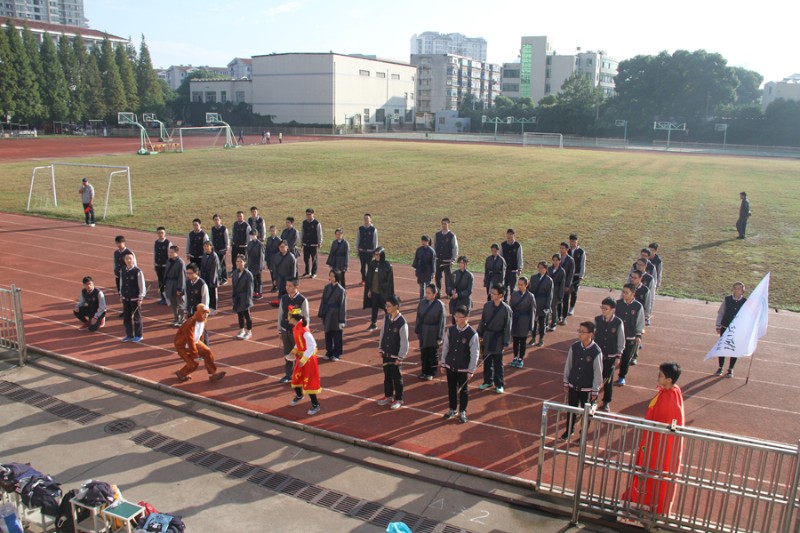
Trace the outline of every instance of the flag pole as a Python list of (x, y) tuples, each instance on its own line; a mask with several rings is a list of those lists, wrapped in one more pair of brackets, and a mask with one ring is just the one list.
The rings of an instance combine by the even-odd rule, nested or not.
[(746, 375), (746, 380), (745, 384), (747, 385), (749, 383), (751, 368), (752, 370), (752, 364), (754, 357), (754, 355), (750, 357), (750, 362), (748, 368), (747, 377)]

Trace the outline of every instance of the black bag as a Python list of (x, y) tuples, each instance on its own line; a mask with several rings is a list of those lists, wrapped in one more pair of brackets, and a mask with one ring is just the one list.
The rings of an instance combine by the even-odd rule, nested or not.
[(36, 508), (40, 509), (42, 513), (48, 516), (57, 517), (59, 510), (59, 505), (62, 498), (62, 492), (59, 483), (55, 482), (52, 477), (45, 475), (45, 476), (29, 478), (20, 491), (22, 502), (29, 508)]
[(114, 492), (110, 484), (100, 481), (89, 481), (83, 485), (85, 492), (81, 497), (80, 502), (89, 506), (95, 507), (101, 505), (113, 503), (115, 500)]
[[(61, 500), (56, 517), (55, 525), (57, 533), (74, 533), (75, 527), (71, 510), (71, 501), (78, 493), (78, 489), (72, 489), (65, 494)], [(75, 510), (79, 522), (89, 517), (89, 510), (80, 507)]]

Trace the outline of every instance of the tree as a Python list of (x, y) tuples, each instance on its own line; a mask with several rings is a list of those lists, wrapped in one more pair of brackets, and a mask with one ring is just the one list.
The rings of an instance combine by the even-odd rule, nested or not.
[(88, 114), (88, 103), (91, 97), (88, 93), (86, 74), (88, 68), (89, 56), (85, 42), (81, 35), (76, 35), (72, 41), (72, 50), (77, 68), (74, 81), (75, 85), (75, 89), (71, 90), (73, 97), (73, 104), (71, 111), (76, 122), (83, 122), (91, 118), (98, 119), (102, 117), (98, 115), (91, 117)]
[(56, 48), (50, 35), (45, 32), (40, 51), (41, 61), (43, 73), (41, 86), (43, 103), (46, 110), (46, 116), (53, 121), (63, 121), (68, 119), (69, 91), (63, 68), (59, 60)]
[(17, 101), (14, 96), (17, 94), (17, 74), (13, 67), (13, 63), (11, 55), (11, 50), (6, 32), (0, 31), (0, 115), (0, 120), (6, 123), (6, 118), (16, 114), (16, 109)]
[(764, 114), (764, 123), (761, 140), (762, 144), (770, 144), (786, 146), (800, 146), (800, 129), (797, 124), (800, 123), (800, 102), (796, 101), (780, 98), (770, 103)]
[(83, 120), (85, 107), (84, 107), (81, 77), (81, 70), (74, 49), (73, 44), (67, 36), (62, 34), (59, 39), (58, 52), (59, 60), (63, 73), (68, 91), (67, 94), (67, 120), (73, 123), (79, 123)]
[(38, 123), (46, 117), (46, 111), (41, 94), (41, 80), (43, 80), (43, 69), (41, 60), (39, 47), (36, 38), (26, 24), (23, 26), (22, 39), (25, 50), (33, 75), (31, 90), (27, 97), (27, 104), (30, 109), (29, 120)]
[(84, 106), (86, 113), (85, 120), (105, 118), (108, 110), (105, 103), (103, 81), (97, 61), (97, 48), (91, 53), (86, 55), (86, 59), (82, 73), (82, 81), (84, 89), (83, 95), (84, 99)]
[(760, 87), (764, 79), (762, 75), (757, 72), (740, 67), (733, 67), (734, 74), (738, 81), (738, 85), (736, 89), (736, 103), (740, 105), (747, 105), (759, 103), (762, 93)]
[(112, 120), (116, 118), (116, 113), (128, 110), (125, 92), (115, 58), (115, 54), (111, 43), (107, 35), (102, 43), (97, 63), (102, 80), (105, 110), (105, 115), (108, 120)]
[[(204, 69), (198, 69), (188, 74), (184, 79), (178, 89), (176, 98), (173, 101), (173, 108), (175, 116), (184, 120), (192, 120), (189, 115), (191, 110), (190, 91), (190, 84), (192, 80), (199, 79), (225, 79), (225, 76), (208, 71)], [(193, 114), (199, 115), (205, 112), (206, 108), (202, 105), (195, 108)]]
[(165, 102), (163, 89), (154, 71), (150, 55), (149, 50), (146, 44), (144, 35), (143, 34), (140, 48), (136, 74), (140, 109), (145, 112), (157, 112), (159, 116), (163, 113)]
[(124, 46), (120, 45), (115, 49), (115, 59), (119, 72), (122, 85), (124, 89), (127, 108), (134, 112), (139, 111), (139, 100), (135, 68), (135, 49), (128, 45)]
[(549, 126), (560, 133), (587, 134), (592, 130), (595, 120), (599, 112), (599, 107), (604, 98), (602, 90), (594, 85), (590, 77), (583, 73), (576, 72), (566, 79), (561, 88), (561, 92), (557, 96), (556, 102), (548, 112), (548, 121), (553, 123)]
[(9, 44), (10, 54), (10, 66), (16, 73), (17, 81), (12, 88), (11, 98), (16, 102), (15, 107), (14, 120), (18, 122), (33, 121), (41, 114), (38, 85), (29, 58), (18, 29), (8, 19), (6, 29), (6, 36)]

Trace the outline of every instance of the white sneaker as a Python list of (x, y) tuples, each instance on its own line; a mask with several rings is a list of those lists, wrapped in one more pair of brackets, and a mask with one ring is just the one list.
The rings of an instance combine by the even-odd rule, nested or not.
[(252, 338), (252, 334), (251, 331), (246, 331), (245, 335), (243, 336), (243, 340), (248, 340)]
[(237, 335), (234, 337), (237, 339), (243, 339), (246, 333), (246, 331), (245, 329), (241, 329)]
[(88, 225), (91, 227), (95, 227), (95, 223), (92, 223)]
[(391, 404), (390, 409), (395, 410), (399, 409), (403, 404), (403, 401), (395, 401), (395, 402)]

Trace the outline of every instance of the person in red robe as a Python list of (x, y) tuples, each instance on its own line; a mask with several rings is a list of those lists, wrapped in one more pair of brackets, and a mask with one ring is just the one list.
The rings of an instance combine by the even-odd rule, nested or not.
[(315, 415), (320, 411), (321, 407), (316, 396), (322, 391), (317, 355), (317, 344), (307, 325), (309, 320), (303, 315), (300, 307), (289, 306), (288, 321), (292, 329), (295, 347), (286, 357), (289, 360), (294, 359), (291, 383), (296, 395), (289, 404), (295, 406), (302, 400), (303, 394), (307, 394), (311, 401), (311, 408), (306, 414)]
[[(675, 491), (674, 478), (680, 470), (682, 463), (683, 443), (679, 436), (644, 431), (639, 442), (635, 472), (632, 484), (623, 495), (623, 499), (650, 511), (654, 510), (657, 514), (664, 515), (669, 513), (673, 502)], [(658, 384), (658, 391), (649, 404), (645, 419), (672, 425), (683, 426), (685, 422), (684, 405), (681, 389), (676, 384), (681, 374), (680, 364), (673, 362), (666, 362), (659, 365)]]

